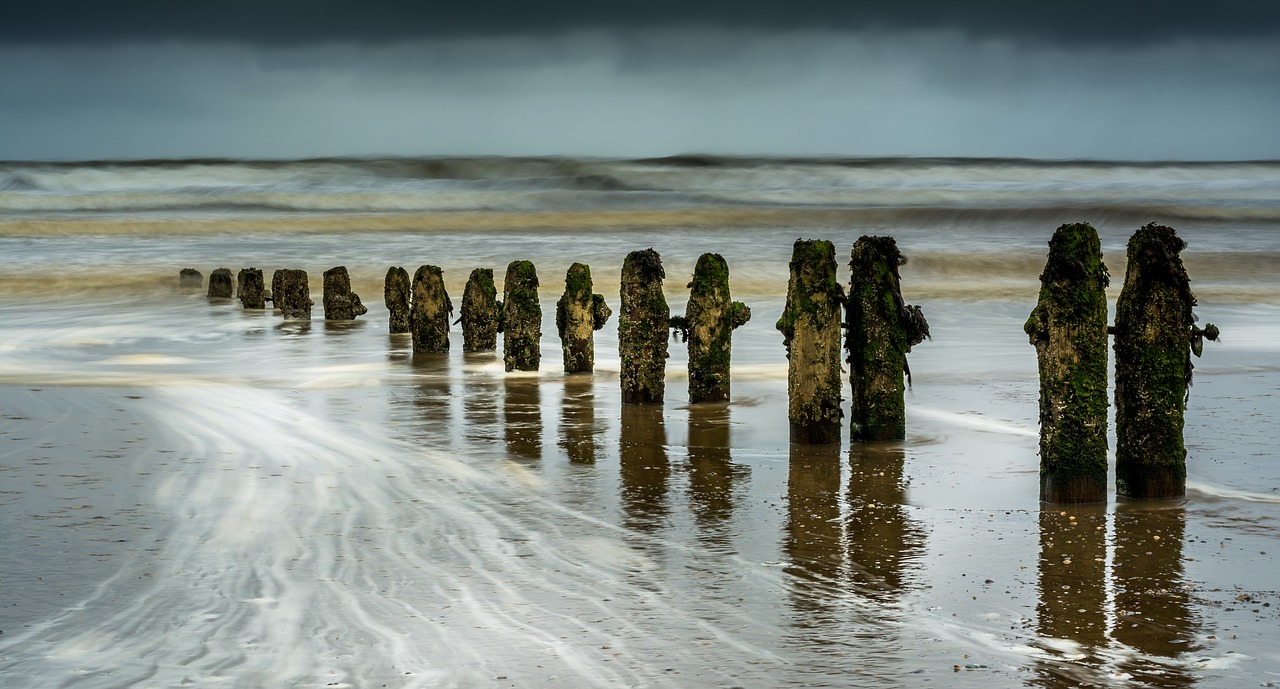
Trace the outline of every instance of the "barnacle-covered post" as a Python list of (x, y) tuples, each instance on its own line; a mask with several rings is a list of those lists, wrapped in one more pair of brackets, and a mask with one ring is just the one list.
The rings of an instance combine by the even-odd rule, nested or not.
[(201, 272), (193, 268), (182, 268), (179, 273), (179, 287), (186, 289), (198, 289), (203, 287), (203, 276)]
[(542, 313), (538, 297), (539, 280), (532, 262), (524, 260), (510, 262), (504, 280), (504, 289), (501, 316), (501, 325), (504, 336), (503, 356), (506, 371), (537, 371), (540, 363), (540, 346)]
[(630, 252), (625, 259), (621, 273), (621, 298), (618, 326), (618, 342), (621, 365), (620, 378), (623, 404), (660, 404), (664, 401), (666, 361), (668, 357), (668, 333), (670, 326), (670, 311), (661, 287), (665, 274), (659, 253), (651, 248)]
[(898, 268), (907, 261), (899, 251), (894, 238), (887, 236), (862, 236), (854, 244), (851, 253), (851, 280), (846, 302), (846, 343), (852, 388), (851, 409), (851, 435), (853, 439), (869, 441), (897, 440), (905, 437), (904, 378), (911, 377), (905, 354), (929, 336), (928, 325), (919, 307), (906, 304), (901, 293)]
[(1117, 494), (1137, 498), (1170, 498), (1185, 495), (1186, 453), (1183, 435), (1184, 409), (1192, 374), (1191, 353), (1199, 355), (1204, 337), (1216, 341), (1219, 330), (1210, 323), (1202, 330), (1196, 327), (1192, 309), (1196, 303), (1180, 253), (1187, 246), (1172, 228), (1152, 223), (1137, 230), (1128, 241), (1126, 277), (1117, 305), (1115, 325), (1116, 383), (1115, 394), (1117, 433), (1116, 472)]
[(412, 282), (408, 273), (403, 267), (389, 267), (384, 280), (384, 304), (389, 312), (389, 333), (406, 333), (410, 332)]
[(353, 320), (358, 316), (367, 313), (367, 308), (362, 303), (358, 295), (351, 291), (350, 277), (345, 266), (338, 266), (323, 272), (323, 304), (326, 320)]
[(1040, 438), (1040, 500), (1053, 503), (1081, 503), (1102, 502), (1107, 499), (1107, 303), (1105, 290), (1110, 281), (1095, 228), (1085, 223), (1061, 225), (1051, 238), (1037, 305), (1023, 326), (1036, 350), (1040, 383), (1039, 408)]
[[(313, 301), (310, 297), (308, 276), (305, 270), (295, 269), (280, 269), (273, 274), (273, 297), (275, 305), (279, 308), (284, 319), (310, 320)], [(275, 286), (277, 279), (279, 284)]]
[(239, 286), (238, 295), (244, 309), (265, 309), (265, 292), (264, 278), (262, 270), (250, 267), (250, 268), (240, 270), (237, 279)]
[(443, 353), (448, 351), (450, 346), (449, 339), (450, 318), (453, 311), (453, 306), (445, 288), (441, 268), (433, 265), (423, 265), (418, 268), (413, 278), (410, 329), (414, 353)]
[(495, 350), (497, 345), (497, 334), (502, 330), (500, 322), (502, 302), (497, 300), (492, 268), (475, 268), (470, 274), (462, 296), (460, 319), (464, 340), (464, 352), (483, 352)]
[(556, 324), (562, 345), (564, 373), (591, 373), (594, 368), (594, 331), (602, 328), (612, 313), (602, 295), (593, 293), (593, 285), (589, 267), (584, 264), (574, 262), (567, 271), (565, 291), (556, 304)]
[(841, 372), (841, 310), (845, 295), (838, 280), (834, 246), (827, 240), (797, 240), (793, 248), (786, 306), (775, 327), (783, 334), (787, 350), (790, 438), (792, 443), (813, 444), (838, 443), (842, 412), (840, 406), (842, 383)]
[(210, 275), (207, 294), (207, 298), (225, 298), (229, 299), (233, 297), (233, 277), (230, 269), (224, 268), (217, 268)]
[(731, 301), (727, 262), (720, 254), (704, 253), (697, 260), (692, 281), (687, 285), (691, 291), (684, 317), (672, 317), (672, 324), (684, 337), (688, 344), (689, 397), (691, 403), (725, 401), (729, 400), (732, 332), (750, 319), (752, 311), (744, 303)]

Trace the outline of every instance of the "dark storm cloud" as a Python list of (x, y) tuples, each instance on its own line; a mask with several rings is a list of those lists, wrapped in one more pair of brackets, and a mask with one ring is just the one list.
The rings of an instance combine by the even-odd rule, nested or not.
[(1280, 3), (1251, 0), (1128, 2), (1121, 0), (1074, 0), (1070, 2), (1029, 2), (1025, 0), (904, 0), (900, 2), (805, 0), (657, 0), (617, 3), (600, 0), (421, 2), (411, 0), (315, 1), (233, 0), (218, 2), (69, 0), (62, 2), (9, 3), (0, 26), (0, 42), (23, 43), (189, 40), (235, 41), (279, 45), (339, 41), (374, 42), (449, 37), (502, 36), (600, 29), (639, 30), (688, 26), (733, 29), (852, 31), (956, 29), (975, 36), (1071, 44), (1139, 44), (1179, 38), (1233, 39), (1280, 35)]

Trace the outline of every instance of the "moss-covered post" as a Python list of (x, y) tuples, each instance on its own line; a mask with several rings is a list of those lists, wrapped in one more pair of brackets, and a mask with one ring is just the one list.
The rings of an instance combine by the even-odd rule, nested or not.
[(538, 297), (539, 282), (535, 267), (529, 260), (512, 261), (508, 266), (504, 280), (504, 290), (500, 324), (504, 334), (503, 357), (506, 370), (535, 371), (539, 369), (542, 313)]
[(899, 251), (894, 238), (887, 236), (862, 236), (853, 245), (850, 264), (851, 280), (846, 302), (846, 343), (852, 388), (851, 406), (851, 437), (856, 440), (873, 441), (899, 440), (905, 437), (904, 379), (910, 376), (906, 354), (929, 335), (928, 325), (919, 307), (906, 304), (901, 293), (898, 268), (907, 261)]
[(464, 352), (485, 352), (495, 350), (497, 345), (497, 334), (501, 331), (500, 322), (502, 302), (498, 301), (493, 276), (493, 270), (489, 268), (475, 268), (471, 273), (465, 286), (461, 304), (460, 320), (464, 339)]
[(452, 303), (446, 291), (441, 269), (433, 265), (423, 265), (418, 268), (413, 278), (410, 329), (414, 353), (443, 353), (448, 351), (450, 346), (449, 339), (450, 318), (453, 311)]
[(565, 292), (557, 302), (556, 313), (556, 324), (562, 345), (564, 373), (591, 373), (594, 368), (594, 331), (603, 328), (612, 312), (606, 304), (602, 295), (593, 293), (593, 285), (589, 267), (581, 263), (573, 263), (567, 271)]
[(273, 272), (271, 284), (271, 290), (266, 299), (273, 302), (273, 308), (280, 309), (281, 305), (282, 287), (286, 269), (278, 269)]
[(1109, 279), (1096, 230), (1086, 223), (1059, 226), (1050, 241), (1037, 305), (1023, 326), (1037, 354), (1040, 383), (1039, 408), (1040, 440), (1040, 500), (1052, 503), (1099, 503), (1107, 500), (1107, 301), (1105, 292)]
[(621, 273), (621, 295), (618, 326), (618, 344), (621, 363), (620, 380), (623, 404), (660, 404), (664, 401), (666, 361), (668, 357), (668, 334), (670, 326), (670, 311), (662, 289), (665, 273), (659, 253), (650, 248), (631, 252), (625, 258)]
[(749, 321), (752, 312), (744, 303), (731, 300), (727, 262), (720, 254), (704, 253), (697, 260), (692, 281), (687, 285), (691, 292), (684, 317), (672, 317), (672, 324), (688, 343), (689, 356), (688, 361), (689, 393), (690, 403), (728, 401), (730, 391), (730, 371), (732, 331)]
[(826, 444), (840, 442), (842, 373), (841, 360), (841, 310), (845, 296), (838, 280), (834, 246), (827, 240), (801, 240), (794, 243), (785, 310), (775, 326), (783, 335), (787, 351), (790, 437), (791, 442), (805, 444)]
[(229, 299), (233, 297), (233, 277), (230, 269), (224, 268), (217, 268), (210, 275), (207, 294), (207, 298), (224, 298)]
[(1219, 331), (1211, 323), (1202, 330), (1196, 328), (1192, 309), (1196, 303), (1180, 253), (1186, 245), (1172, 228), (1152, 223), (1141, 228), (1128, 240), (1126, 277), (1119, 297), (1115, 325), (1116, 383), (1115, 394), (1117, 433), (1116, 468), (1117, 494), (1137, 498), (1170, 498), (1185, 495), (1186, 453), (1183, 436), (1184, 408), (1192, 373), (1191, 352), (1199, 353), (1203, 338), (1216, 339)]
[(403, 267), (390, 267), (384, 279), (384, 303), (389, 313), (389, 333), (406, 333), (411, 332), (410, 322), (411, 314), (411, 301), (412, 285), (409, 274)]
[(323, 272), (323, 305), (326, 320), (353, 320), (358, 316), (367, 313), (367, 308), (362, 303), (358, 295), (351, 291), (350, 278), (346, 266), (338, 266)]
[(182, 268), (179, 273), (179, 287), (186, 289), (199, 289), (203, 287), (203, 276), (201, 272), (193, 268)]
[(291, 269), (280, 269), (273, 276), (273, 283), (279, 278), (279, 286), (273, 289), (274, 303), (280, 310), (283, 318), (287, 319), (310, 320), (313, 301), (310, 297), (308, 276), (305, 270)]
[(264, 278), (262, 270), (250, 267), (242, 270), (238, 273), (239, 293), (239, 298), (244, 309), (265, 309), (265, 292)]

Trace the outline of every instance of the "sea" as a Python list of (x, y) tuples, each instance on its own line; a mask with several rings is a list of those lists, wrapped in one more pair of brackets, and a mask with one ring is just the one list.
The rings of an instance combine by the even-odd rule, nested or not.
[[(1280, 161), (1154, 162), (923, 158), (762, 158), (689, 155), (659, 159), (439, 158), (232, 159), (0, 162), (0, 686), (24, 689), (157, 687), (340, 688), (495, 687), (1267, 687), (1280, 678)], [(1021, 327), (1035, 304), (1049, 239), (1061, 223), (1097, 227), (1111, 278), (1111, 311), (1124, 280), (1127, 237), (1150, 221), (1177, 229), (1200, 320), (1222, 329), (1195, 364), (1186, 404), (1187, 496), (1175, 500), (1040, 504), (1036, 355)], [(923, 309), (932, 336), (911, 351), (904, 441), (811, 446), (788, 443), (786, 350), (775, 324), (784, 306), (791, 249), (797, 238), (833, 241), (845, 282), (849, 249), (861, 235), (893, 235), (903, 255), (902, 296)], [(686, 345), (670, 341), (663, 405), (621, 405), (616, 316), (596, 333), (594, 374), (564, 375), (553, 313), (571, 263), (589, 264), (596, 290), (617, 311), (620, 267), (628, 252), (650, 248), (661, 254), (671, 313), (683, 313), (694, 262), (709, 251), (727, 259), (733, 297), (749, 305), (753, 318), (734, 333), (732, 395), (727, 403), (689, 404)], [(513, 260), (535, 263), (543, 318), (540, 371), (506, 372), (499, 352), (466, 353), (455, 325), (448, 354), (414, 354), (408, 335), (389, 333), (382, 281), (389, 267), (440, 266), (455, 305), (473, 268), (492, 268), (498, 281)], [(291, 320), (179, 285), (179, 270), (249, 269), (306, 269), (315, 306), (311, 320)], [(353, 321), (324, 321), (321, 274), (344, 265), (369, 312)]]

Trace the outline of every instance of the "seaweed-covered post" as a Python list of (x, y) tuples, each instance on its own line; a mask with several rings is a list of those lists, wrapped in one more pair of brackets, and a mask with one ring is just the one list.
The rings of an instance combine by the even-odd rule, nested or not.
[[(310, 297), (308, 276), (305, 270), (291, 269), (282, 269), (275, 272), (273, 276), (273, 296), (275, 305), (280, 309), (283, 318), (288, 319), (310, 320), (313, 302)], [(278, 278), (279, 286), (275, 285)]]
[(668, 357), (668, 333), (670, 326), (670, 311), (662, 289), (665, 273), (659, 253), (650, 248), (631, 252), (625, 258), (621, 273), (621, 297), (618, 326), (618, 344), (621, 364), (620, 379), (623, 404), (660, 404), (664, 401), (666, 361)]
[(410, 333), (411, 301), (411, 283), (409, 275), (403, 267), (390, 267), (384, 279), (384, 304), (389, 312), (389, 333)]
[(1185, 495), (1186, 453), (1183, 436), (1184, 406), (1192, 376), (1191, 353), (1200, 354), (1203, 339), (1217, 340), (1218, 329), (1210, 323), (1202, 330), (1196, 327), (1192, 309), (1196, 303), (1180, 253), (1187, 246), (1172, 228), (1152, 223), (1140, 228), (1128, 241), (1126, 277), (1118, 300), (1115, 327), (1116, 381), (1115, 394), (1117, 433), (1116, 468), (1117, 494), (1137, 498), (1170, 498)]
[(323, 303), (326, 320), (353, 320), (358, 316), (367, 313), (367, 308), (362, 303), (358, 295), (351, 291), (350, 279), (346, 266), (338, 266), (323, 272)]
[(689, 357), (688, 362), (690, 403), (725, 401), (729, 399), (732, 331), (750, 320), (751, 310), (744, 303), (732, 301), (730, 293), (727, 262), (720, 254), (704, 253), (697, 260), (692, 281), (687, 286), (691, 290), (685, 316), (671, 318), (672, 324), (688, 343)]
[(203, 275), (197, 270), (193, 268), (182, 268), (179, 273), (179, 287), (186, 289), (198, 289), (203, 287)]
[(414, 353), (443, 353), (448, 351), (450, 346), (449, 339), (450, 318), (453, 311), (453, 307), (445, 288), (441, 268), (433, 265), (423, 265), (418, 268), (413, 279), (410, 324)]
[(239, 298), (244, 309), (265, 309), (264, 278), (262, 270), (251, 267), (240, 271), (236, 279), (239, 285)]
[(928, 325), (919, 307), (906, 304), (901, 293), (898, 268), (907, 262), (899, 251), (894, 238), (887, 236), (862, 236), (854, 243), (851, 253), (851, 280), (846, 302), (846, 343), (852, 388), (851, 409), (851, 435), (853, 439), (869, 441), (899, 440), (905, 437), (904, 376), (909, 381), (910, 375), (906, 354), (929, 335)]
[(1040, 500), (1052, 503), (1081, 503), (1102, 502), (1107, 499), (1107, 302), (1105, 290), (1110, 281), (1095, 228), (1085, 223), (1060, 225), (1051, 239), (1037, 304), (1023, 327), (1036, 349), (1040, 382), (1039, 409), (1040, 437)]
[(593, 286), (589, 266), (574, 262), (567, 271), (565, 292), (557, 302), (556, 313), (556, 324), (562, 343), (564, 373), (591, 373), (594, 368), (594, 331), (603, 328), (612, 312), (605, 302), (602, 295), (593, 293)]
[(841, 310), (845, 295), (838, 280), (834, 246), (827, 240), (800, 240), (794, 243), (786, 305), (775, 327), (783, 334), (788, 356), (788, 376), (790, 439), (792, 443), (809, 444), (838, 443), (842, 412), (840, 406), (842, 384), (841, 351)]
[(273, 272), (271, 284), (271, 290), (266, 299), (273, 302), (273, 308), (277, 309), (281, 309), (282, 288), (285, 271), (287, 269), (278, 269)]
[(465, 352), (483, 352), (496, 350), (497, 334), (501, 331), (500, 320), (502, 309), (502, 302), (498, 300), (493, 275), (493, 270), (489, 268), (475, 268), (471, 273), (465, 286), (461, 304), (460, 320), (462, 327)]
[(233, 297), (233, 277), (230, 269), (224, 268), (217, 268), (210, 275), (207, 294), (207, 298), (225, 298), (229, 299)]
[(540, 363), (541, 311), (537, 290), (539, 282), (534, 265), (530, 261), (520, 260), (509, 263), (505, 274), (501, 325), (504, 336), (503, 357), (506, 371), (537, 371)]

